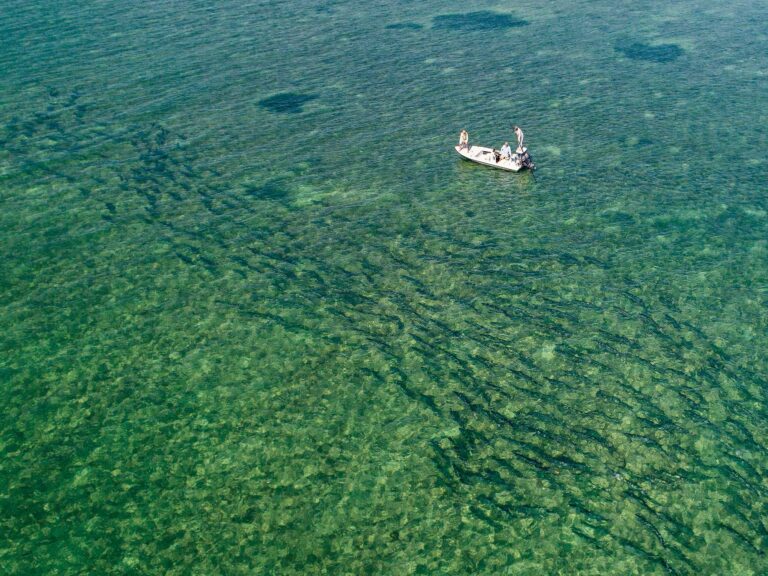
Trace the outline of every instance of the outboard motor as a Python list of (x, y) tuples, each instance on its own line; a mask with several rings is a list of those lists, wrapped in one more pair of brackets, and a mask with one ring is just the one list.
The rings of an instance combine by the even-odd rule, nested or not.
[(523, 152), (519, 155), (522, 166), (531, 170), (535, 170), (535, 165), (532, 160), (527, 148), (523, 148)]

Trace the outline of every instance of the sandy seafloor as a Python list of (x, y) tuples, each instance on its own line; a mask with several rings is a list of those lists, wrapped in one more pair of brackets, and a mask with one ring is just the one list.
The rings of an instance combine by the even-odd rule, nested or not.
[[(4, 574), (449, 575), (768, 575), (768, 163), (768, 8), (764, 2), (565, 2), (329, 2), (8, 0), (0, 18), (0, 506), (0, 572)], [(462, 127), (474, 143), (498, 146), (521, 124), (538, 169), (535, 173), (505, 174), (461, 161), (452, 148)]]

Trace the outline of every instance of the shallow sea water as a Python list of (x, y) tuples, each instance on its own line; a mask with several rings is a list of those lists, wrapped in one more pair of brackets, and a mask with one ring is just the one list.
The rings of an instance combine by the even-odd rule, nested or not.
[[(552, 2), (543, 7), (499, 3), (204, 2), (9, 1), (0, 24), (0, 247), (3, 257), (0, 278), (0, 572), (7, 574), (507, 574), (758, 575), (768, 573), (768, 362), (768, 166), (765, 159), (768, 100), (768, 8), (760, 2)], [(535, 175), (500, 173), (462, 162), (451, 149), (462, 127), (475, 143), (499, 145), (521, 124), (538, 169)]]

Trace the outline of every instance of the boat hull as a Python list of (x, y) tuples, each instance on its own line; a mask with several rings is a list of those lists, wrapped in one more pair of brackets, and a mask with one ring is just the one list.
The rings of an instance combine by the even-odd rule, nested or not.
[(524, 168), (521, 162), (517, 161), (504, 159), (496, 161), (493, 149), (479, 146), (472, 146), (468, 148), (463, 148), (457, 145), (455, 149), (460, 156), (466, 160), (489, 167), (512, 172), (517, 172)]

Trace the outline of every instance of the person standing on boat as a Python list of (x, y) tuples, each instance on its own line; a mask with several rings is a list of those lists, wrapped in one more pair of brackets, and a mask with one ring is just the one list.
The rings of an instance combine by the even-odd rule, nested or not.
[(523, 147), (524, 137), (523, 131), (517, 126), (514, 126), (514, 134), (515, 132), (517, 138), (518, 144), (517, 152), (520, 153), (523, 151)]
[(502, 159), (511, 159), (512, 155), (512, 152), (508, 142), (505, 142), (500, 151)]
[(464, 129), (460, 132), (459, 147), (461, 149), (467, 149), (469, 148), (468, 143), (468, 132)]

